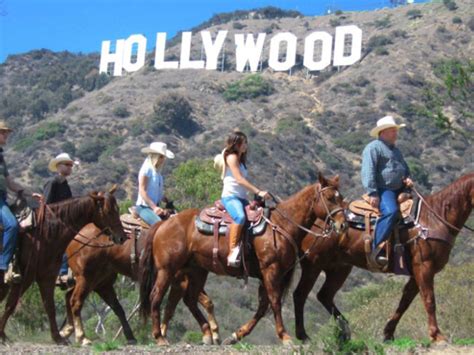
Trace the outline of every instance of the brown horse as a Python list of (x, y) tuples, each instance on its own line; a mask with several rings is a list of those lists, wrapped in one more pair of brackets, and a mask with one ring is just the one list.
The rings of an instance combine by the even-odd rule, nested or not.
[(35, 280), (38, 284), (43, 302), (50, 324), (51, 335), (54, 341), (59, 344), (67, 344), (66, 340), (60, 336), (56, 321), (54, 298), (55, 279), (58, 273), (63, 255), (69, 243), (83, 226), (89, 223), (95, 223), (103, 232), (107, 232), (113, 236), (115, 242), (123, 242), (126, 237), (121, 226), (119, 215), (119, 209), (113, 194), (115, 188), (108, 193), (92, 193), (84, 197), (70, 199), (65, 201), (44, 206), (44, 216), (40, 220), (39, 224), (32, 233), (21, 233), (19, 237), (21, 254), (20, 259), (20, 269), (23, 276), (21, 283), (12, 285), (0, 284), (0, 301), (8, 295), (4, 313), (0, 320), (0, 338), (4, 341), (6, 340), (5, 327), (9, 318), (13, 313), (20, 297), (31, 285)]
[[(426, 197), (421, 206), (419, 222), (422, 227), (427, 229), (427, 234), (422, 232), (418, 227), (408, 232), (400, 234), (401, 239), (411, 256), (412, 275), (406, 284), (398, 307), (384, 328), (384, 340), (392, 340), (398, 323), (416, 295), (420, 292), (428, 316), (429, 332), (430, 339), (435, 342), (445, 340), (437, 324), (434, 288), (434, 276), (445, 267), (457, 235), (469, 217), (474, 205), (474, 172), (460, 178), (442, 190), (432, 195)], [(346, 336), (350, 336), (348, 325), (334, 303), (334, 297), (345, 281), (354, 265), (361, 268), (368, 269), (362, 235), (364, 231), (350, 228), (344, 238), (335, 237), (324, 239), (315, 240), (314, 236), (308, 234), (301, 243), (301, 250), (308, 254), (301, 262), (302, 274), (298, 285), (293, 294), (296, 320), (296, 335), (298, 339), (304, 340), (308, 338), (304, 328), (304, 304), (321, 271), (325, 271), (326, 279), (317, 295), (318, 299), (324, 306), (338, 321)]]
[[(66, 250), (69, 265), (75, 275), (76, 285), (65, 293), (67, 316), (67, 322), (61, 331), (61, 335), (67, 339), (75, 330), (76, 343), (87, 345), (91, 343), (84, 333), (81, 317), (81, 311), (84, 303), (90, 292), (95, 291), (113, 311), (119, 319), (129, 344), (135, 344), (136, 340), (131, 329), (113, 286), (119, 273), (137, 281), (137, 264), (138, 258), (145, 245), (149, 234), (145, 231), (139, 239), (129, 238), (123, 245), (110, 244), (107, 237), (93, 224), (86, 225), (69, 245)], [(212, 333), (214, 339), (203, 339), (206, 344), (219, 343), (217, 322), (213, 321), (213, 305), (211, 300), (205, 297), (205, 292), (199, 298), (199, 303), (207, 310)], [(185, 278), (178, 278), (178, 282), (173, 284), (170, 293), (170, 300), (176, 299), (176, 295), (183, 296), (188, 283)], [(167, 326), (163, 326), (161, 331), (166, 332)], [(165, 314), (165, 320), (172, 317)], [(175, 305), (169, 304), (174, 309)]]
[[(249, 334), (270, 304), (274, 313), (278, 337), (285, 343), (292, 341), (284, 328), (281, 312), (282, 295), (289, 285), (294, 268), (298, 260), (299, 247), (302, 239), (317, 217), (331, 221), (330, 225), (340, 234), (345, 228), (345, 219), (341, 206), (342, 200), (337, 190), (340, 178), (326, 179), (320, 175), (319, 182), (306, 187), (274, 208), (270, 218), (272, 228), (268, 227), (263, 235), (253, 238), (252, 243), (254, 258), (250, 257), (250, 276), (260, 278), (262, 282), (259, 291), (259, 307), (253, 318), (233, 334), (233, 340), (239, 340)], [(150, 231), (154, 236), (145, 247), (145, 252), (140, 262), (140, 284), (141, 312), (145, 317), (151, 313), (153, 324), (153, 334), (159, 346), (168, 344), (160, 329), (160, 309), (162, 300), (170, 284), (179, 271), (189, 274), (189, 285), (184, 300), (198, 322), (204, 334), (209, 334), (209, 325), (197, 306), (198, 295), (204, 285), (209, 271), (222, 275), (243, 277), (243, 270), (227, 267), (226, 258), (228, 251), (228, 242), (226, 237), (219, 238), (218, 258), (217, 262), (213, 262), (213, 238), (202, 234), (195, 227), (195, 219), (200, 210), (190, 209), (182, 212)]]

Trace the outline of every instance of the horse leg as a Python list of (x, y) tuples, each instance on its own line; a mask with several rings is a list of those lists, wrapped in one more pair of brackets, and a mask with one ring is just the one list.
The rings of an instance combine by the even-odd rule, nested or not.
[(261, 283), (259, 287), (258, 295), (259, 301), (257, 310), (252, 319), (242, 326), (228, 338), (224, 340), (223, 345), (229, 345), (234, 344), (239, 341), (250, 333), (259, 321), (266, 313), (268, 309), (269, 305), (269, 300), (263, 283)]
[(85, 335), (82, 322), (81, 313), (82, 307), (86, 298), (91, 291), (86, 287), (86, 282), (83, 276), (76, 276), (76, 284), (71, 295), (69, 304), (70, 304), (73, 322), (75, 333), (75, 339), (78, 344), (85, 345), (89, 345), (92, 343)]
[(188, 279), (189, 281), (183, 300), (184, 302), (199, 324), (200, 327), (203, 334), (202, 340), (205, 345), (212, 345), (212, 334), (210, 330), (210, 326), (207, 320), (202, 313), (198, 306), (198, 298), (200, 293), (203, 288), (207, 278), (208, 272), (204, 270), (200, 269), (194, 269), (189, 275)]
[(68, 341), (60, 335), (56, 320), (56, 312), (54, 300), (54, 293), (55, 283), (54, 278), (49, 278), (39, 281), (38, 283), (44, 307), (46, 311), (49, 320), (50, 326), (50, 330), (53, 341), (60, 345), (67, 345)]
[(7, 340), (7, 337), (5, 333), (5, 329), (7, 322), (9, 318), (14, 312), (20, 298), (26, 291), (31, 285), (34, 280), (29, 278), (27, 279), (23, 279), (21, 283), (12, 285), (8, 294), (4, 312), (0, 320), (0, 339), (4, 344)]
[(163, 298), (167, 291), (169, 286), (172, 279), (172, 275), (168, 270), (164, 269), (158, 269), (157, 272), (155, 284), (150, 295), (151, 299), (151, 307), (152, 329), (152, 333), (158, 346), (170, 345), (161, 332), (160, 321), (160, 309)]
[(212, 335), (213, 344), (218, 345), (221, 341), (220, 342), (219, 327), (217, 321), (214, 314), (214, 305), (212, 300), (207, 294), (203, 288), (200, 293), (198, 298), (198, 302), (205, 308), (208, 317), (208, 321)]
[(65, 303), (67, 318), (66, 317), (66, 322), (62, 328), (60, 332), (60, 335), (65, 338), (69, 338), (69, 337), (74, 331), (73, 317), (71, 307), (71, 299), (74, 289), (73, 287), (72, 289), (68, 289), (65, 294)]
[(421, 296), (426, 311), (428, 315), (429, 333), (431, 341), (436, 342), (445, 342), (446, 338), (439, 329), (436, 317), (436, 306), (434, 290), (434, 274), (433, 270), (434, 268), (431, 262), (426, 262), (417, 267), (414, 264), (414, 276), (420, 291)]
[[(163, 316), (163, 320), (161, 324), (161, 330), (163, 337), (166, 337), (169, 324), (175, 312), (177, 306), (179, 302), (184, 296), (185, 290), (188, 286), (187, 284), (187, 280), (182, 282), (173, 282), (171, 286)], [(186, 284), (184, 287), (183, 283), (185, 282)]]
[(350, 340), (351, 336), (351, 333), (348, 322), (335, 305), (334, 300), (334, 296), (344, 283), (352, 270), (352, 266), (349, 265), (327, 270), (325, 269), (326, 279), (323, 285), (317, 295), (318, 299), (330, 314), (334, 317), (341, 332), (340, 335), (342, 341)]
[(123, 329), (126, 338), (129, 345), (133, 345), (137, 343), (126, 317), (126, 315), (118, 299), (112, 283), (99, 288), (95, 290), (99, 295), (111, 308), (116, 315), (119, 319)]
[(395, 312), (389, 320), (386, 325), (384, 329), (384, 341), (389, 341), (394, 340), (394, 333), (399, 321), (414, 299), (418, 293), (419, 289), (414, 278), (412, 276), (409, 280), (404, 287), (402, 297), (398, 306)]
[(301, 263), (302, 272), (300, 280), (293, 294), (294, 307), (295, 313), (295, 330), (297, 339), (304, 341), (310, 340), (307, 334), (305, 330), (304, 321), (304, 309), (305, 303), (309, 294), (313, 287), (321, 271), (320, 267), (312, 267), (309, 261), (303, 259)]

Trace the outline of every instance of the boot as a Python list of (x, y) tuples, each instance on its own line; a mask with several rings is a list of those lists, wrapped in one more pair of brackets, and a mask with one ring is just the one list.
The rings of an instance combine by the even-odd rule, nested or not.
[(227, 259), (228, 263), (228, 266), (233, 267), (240, 267), (240, 245), (239, 247), (241, 234), (244, 225), (236, 224), (231, 224), (229, 227), (229, 254)]

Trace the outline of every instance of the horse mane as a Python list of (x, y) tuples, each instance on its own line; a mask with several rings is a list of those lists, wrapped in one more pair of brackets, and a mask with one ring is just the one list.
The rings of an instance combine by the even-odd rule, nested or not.
[(54, 238), (58, 237), (60, 233), (64, 232), (65, 224), (71, 227), (70, 232), (76, 232), (70, 222), (71, 217), (87, 215), (91, 212), (93, 206), (91, 197), (87, 196), (77, 197), (50, 204), (48, 206), (51, 211), (46, 210), (42, 232), (45, 239)]
[[(445, 212), (444, 214), (445, 208), (449, 205), (461, 206), (466, 200), (465, 192), (473, 188), (474, 186), (474, 173), (470, 173), (462, 176), (441, 190), (431, 195), (426, 196), (425, 199), (431, 208), (444, 218)], [(422, 212), (428, 223), (439, 223), (438, 218), (431, 213), (428, 213), (426, 208)]]

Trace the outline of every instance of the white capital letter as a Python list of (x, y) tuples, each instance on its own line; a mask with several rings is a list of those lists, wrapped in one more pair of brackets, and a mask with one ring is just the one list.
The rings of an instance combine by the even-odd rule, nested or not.
[(116, 43), (116, 48), (115, 53), (110, 53), (110, 47), (111, 41), (102, 41), (100, 64), (100, 70), (99, 68), (100, 73), (108, 73), (108, 63), (114, 63), (114, 67), (113, 76), (122, 76), (123, 59), (123, 55), (125, 40), (119, 39)]
[[(142, 68), (145, 63), (146, 47), (147, 40), (144, 36), (139, 34), (129, 36), (125, 42), (124, 54), (123, 59), (123, 68), (128, 72), (134, 72)], [(133, 46), (134, 44), (138, 44), (137, 51), (137, 55), (135, 63), (131, 63)]]
[(218, 31), (216, 39), (214, 43), (212, 41), (211, 35), (209, 31), (201, 31), (201, 35), (206, 55), (206, 70), (217, 70), (217, 61), (219, 54), (221, 50), (226, 37), (228, 31)]
[(266, 33), (258, 33), (257, 44), (254, 40), (253, 34), (248, 34), (244, 39), (244, 34), (235, 34), (236, 54), (236, 70), (242, 73), (248, 61), (252, 72), (256, 72), (257, 71), (266, 35)]
[[(361, 57), (362, 33), (361, 29), (354, 25), (347, 26), (340, 26), (336, 28), (335, 37), (335, 44), (333, 64), (335, 66), (344, 66), (351, 65), (358, 61)], [(351, 51), (349, 56), (344, 56), (345, 39), (347, 35), (352, 35), (351, 47)]]
[(178, 69), (179, 61), (165, 61), (166, 41), (166, 32), (157, 33), (154, 68), (158, 70), (163, 69)]
[(192, 61), (190, 59), (192, 32), (183, 32), (182, 35), (181, 51), (180, 66), (181, 69), (200, 69), (204, 68), (204, 60), (198, 60)]
[[(332, 36), (326, 32), (313, 32), (305, 38), (304, 57), (304, 66), (311, 71), (322, 70), (329, 66), (331, 62), (332, 42)], [(318, 62), (314, 60), (315, 41), (321, 41), (321, 57)]]
[[(280, 33), (274, 36), (271, 40), (270, 45), (269, 62), (269, 66), (276, 71), (286, 71), (293, 67), (295, 63), (296, 57), (297, 37), (291, 33), (288, 32), (284, 33)], [(282, 62), (279, 61), (279, 54), (280, 46), (283, 41), (287, 41), (287, 47), (285, 60)]]

